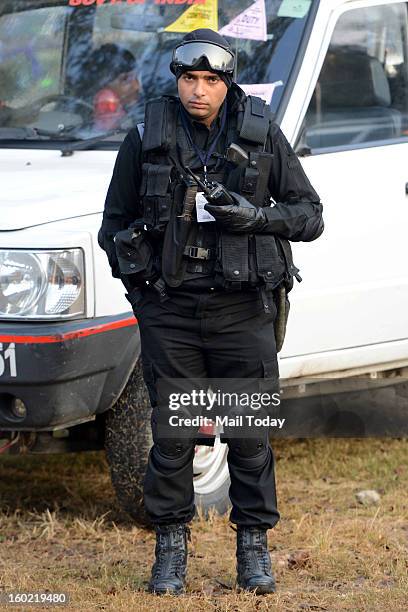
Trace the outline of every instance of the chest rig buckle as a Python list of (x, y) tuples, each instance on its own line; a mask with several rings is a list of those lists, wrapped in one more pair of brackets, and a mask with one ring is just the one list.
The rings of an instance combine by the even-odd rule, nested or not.
[(206, 260), (215, 259), (216, 255), (216, 248), (205, 248), (197, 246), (191, 245), (187, 245), (184, 250), (184, 255), (196, 259), (204, 259)]

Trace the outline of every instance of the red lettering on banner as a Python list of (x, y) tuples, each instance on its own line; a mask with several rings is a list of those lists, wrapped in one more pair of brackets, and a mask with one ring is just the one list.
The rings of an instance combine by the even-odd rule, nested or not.
[[(98, 5), (109, 4), (113, 5), (118, 4), (126, 4), (130, 5), (145, 4), (146, 0), (68, 0), (68, 5), (73, 7), (82, 6), (90, 6), (94, 4)], [(154, 0), (154, 4), (204, 4), (207, 0)]]

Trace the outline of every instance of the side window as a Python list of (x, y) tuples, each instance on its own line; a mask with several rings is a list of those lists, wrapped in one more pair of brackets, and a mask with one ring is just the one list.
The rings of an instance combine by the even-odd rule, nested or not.
[(326, 147), (350, 146), (387, 141), (408, 136), (408, 118), (407, 3), (396, 3), (349, 10), (340, 17), (336, 25), (325, 60), (306, 114), (301, 138), (303, 146), (309, 147), (313, 152)]

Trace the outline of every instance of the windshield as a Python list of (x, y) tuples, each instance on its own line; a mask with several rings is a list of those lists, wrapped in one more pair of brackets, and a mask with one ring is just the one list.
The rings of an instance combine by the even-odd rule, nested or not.
[(145, 100), (164, 94), (177, 94), (176, 81), (169, 68), (173, 48), (186, 32), (201, 27), (208, 27), (221, 33), (231, 44), (237, 58), (236, 81), (246, 92), (263, 97), (276, 112), (298, 50), (312, 1), (305, 0), (184, 0), (2, 0), (0, 7), (0, 143), (2, 132), (10, 134), (10, 128), (20, 128), (20, 139), (24, 139), (24, 128), (33, 128), (55, 139), (86, 139), (117, 131), (125, 133), (143, 118)]

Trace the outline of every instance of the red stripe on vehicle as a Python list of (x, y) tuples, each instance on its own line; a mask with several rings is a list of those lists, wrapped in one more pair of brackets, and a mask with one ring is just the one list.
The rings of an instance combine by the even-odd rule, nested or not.
[(89, 327), (74, 331), (61, 334), (31, 336), (27, 335), (14, 335), (10, 334), (6, 335), (0, 335), (0, 342), (11, 343), (11, 342), (25, 344), (31, 343), (36, 344), (51, 343), (64, 342), (68, 340), (76, 339), (125, 327), (132, 326), (137, 324), (137, 319), (131, 316), (130, 318)]

